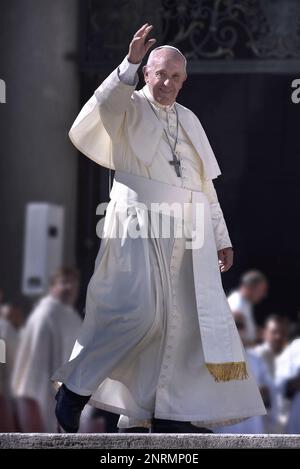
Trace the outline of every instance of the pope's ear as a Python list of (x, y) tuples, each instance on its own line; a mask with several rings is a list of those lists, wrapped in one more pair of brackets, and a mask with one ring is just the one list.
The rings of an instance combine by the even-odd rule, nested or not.
[(145, 64), (142, 68), (142, 73), (143, 71), (144, 78), (146, 78), (147, 72), (147, 67)]

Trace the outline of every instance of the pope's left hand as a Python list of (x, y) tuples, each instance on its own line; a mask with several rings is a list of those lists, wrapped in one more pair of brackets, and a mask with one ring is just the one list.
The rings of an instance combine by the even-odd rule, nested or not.
[(233, 263), (233, 249), (230, 247), (226, 247), (228, 248), (224, 248), (218, 251), (218, 255), (219, 261), (220, 270), (222, 273), (228, 271), (231, 267)]

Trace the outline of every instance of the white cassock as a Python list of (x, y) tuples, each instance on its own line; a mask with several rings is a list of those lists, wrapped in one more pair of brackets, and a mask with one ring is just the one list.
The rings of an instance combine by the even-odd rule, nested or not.
[(24, 397), (34, 399), (38, 403), (46, 432), (56, 432), (58, 427), (54, 412), (55, 406), (54, 398), (56, 391), (50, 378), (53, 372), (68, 359), (82, 322), (77, 312), (71, 307), (64, 304), (49, 294), (40, 300), (28, 318), (21, 334), (20, 342), (17, 353), (16, 362), (12, 378), (12, 390), (15, 397)]
[(245, 298), (241, 294), (237, 289), (229, 295), (227, 299), (231, 309), (233, 313), (239, 312), (243, 316), (245, 323), (244, 339), (253, 343), (256, 339), (256, 327), (253, 314), (253, 308), (250, 302)]
[[(221, 282), (216, 250), (231, 246), (226, 226), (212, 181), (220, 171), (201, 124), (193, 113), (177, 103), (165, 107), (155, 102), (147, 86), (136, 92), (138, 65), (129, 64), (126, 57), (121, 65), (104, 81), (84, 107), (74, 123), (69, 135), (77, 148), (100, 165), (116, 170), (102, 234), (102, 241), (95, 265), (95, 270), (88, 287), (86, 303), (86, 316), (69, 361), (54, 374), (52, 379), (65, 383), (68, 388), (81, 395), (92, 395), (90, 403), (100, 408), (121, 414), (118, 427), (128, 427), (138, 425), (149, 426), (152, 417), (192, 422), (196, 425), (209, 426), (266, 413), (256, 383), (250, 371), (248, 376), (244, 354)], [(118, 239), (112, 235), (120, 228), (126, 233), (137, 223), (142, 231), (149, 221), (147, 212), (138, 203), (169, 202), (176, 201), (192, 205), (196, 199), (205, 206), (204, 248), (198, 250), (199, 258), (194, 257), (195, 250), (186, 248), (186, 238), (174, 236), (175, 227), (169, 237), (134, 238), (129, 236)], [(182, 176), (178, 177), (171, 163), (172, 153), (168, 139), (173, 146), (176, 137), (178, 113), (178, 131), (177, 156), (181, 162)], [(192, 207), (185, 216), (189, 234), (195, 220), (195, 212)], [(172, 222), (180, 226), (179, 219), (174, 216)]]
[(300, 433), (300, 392), (297, 392), (291, 400), (285, 399), (285, 389), (288, 381), (292, 379), (300, 376), (300, 339), (296, 339), (290, 344), (289, 344), (276, 361), (276, 383), (281, 396), (281, 403), (280, 410), (282, 421), (285, 421), (285, 433), (296, 434)]

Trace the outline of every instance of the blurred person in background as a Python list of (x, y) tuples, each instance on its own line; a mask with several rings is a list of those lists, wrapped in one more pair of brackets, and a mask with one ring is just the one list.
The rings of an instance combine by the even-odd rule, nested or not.
[(58, 430), (54, 413), (54, 396), (56, 391), (50, 379), (54, 370), (68, 359), (82, 321), (79, 315), (74, 308), (78, 294), (79, 282), (79, 274), (77, 270), (67, 267), (63, 267), (52, 276), (48, 294), (39, 301), (28, 318), (21, 335), (20, 342), (17, 353), (16, 362), (12, 378), (12, 390), (16, 401), (17, 420), (20, 432), (54, 432)]
[(276, 406), (276, 393), (275, 386), (267, 365), (263, 359), (255, 353), (251, 347), (252, 341), (248, 339), (247, 320), (244, 314), (237, 312), (232, 314), (233, 316), (243, 344), (245, 348), (246, 357), (249, 367), (254, 375), (267, 411), (267, 416), (255, 416), (236, 424), (223, 427), (218, 430), (218, 433), (230, 433), (253, 434), (267, 433), (271, 424), (272, 428), (274, 425), (277, 407)]
[(278, 358), (276, 364), (276, 382), (278, 389), (278, 391), (282, 397), (280, 409), (280, 422), (283, 427), (285, 433), (296, 434), (300, 434), (300, 338), (297, 338), (290, 343)]
[(13, 303), (5, 303), (0, 306), (0, 317), (6, 321), (14, 330), (17, 334), (19, 332), (24, 322), (24, 315), (22, 309), (17, 305)]
[(270, 316), (266, 319), (262, 333), (263, 342), (254, 348), (254, 352), (259, 356), (264, 359), (268, 367), (269, 371), (273, 378), (275, 377), (275, 369), (276, 359), (283, 351), (288, 344), (289, 330), (289, 322), (286, 317), (275, 314)]
[(17, 306), (13, 304), (4, 304), (0, 306), (0, 338), (3, 342), (5, 350), (5, 362), (0, 364), (0, 413), (1, 417), (0, 422), (0, 432), (7, 432), (16, 430), (14, 419), (11, 388), (10, 386), (12, 371), (14, 366), (19, 337), (19, 329), (23, 321), (23, 314), (21, 309)]
[(227, 298), (231, 309), (233, 313), (243, 316), (244, 320), (245, 329), (243, 333), (245, 339), (249, 345), (255, 343), (257, 338), (257, 332), (253, 312), (253, 306), (257, 304), (265, 298), (268, 292), (268, 282), (266, 276), (258, 270), (250, 270), (243, 274), (239, 288), (231, 293)]
[[(253, 352), (262, 359), (263, 359), (267, 366), (273, 381), (274, 382), (276, 374), (276, 369), (277, 357), (281, 354), (288, 344), (289, 322), (287, 318), (276, 314), (270, 316), (266, 319), (262, 333), (263, 342), (255, 347), (254, 347)], [(269, 414), (265, 418), (265, 426), (268, 433), (281, 433), (284, 431), (284, 427), (282, 423), (286, 421), (286, 405), (284, 405), (280, 391), (277, 387), (276, 397), (276, 405), (273, 410), (272, 417), (271, 419)]]

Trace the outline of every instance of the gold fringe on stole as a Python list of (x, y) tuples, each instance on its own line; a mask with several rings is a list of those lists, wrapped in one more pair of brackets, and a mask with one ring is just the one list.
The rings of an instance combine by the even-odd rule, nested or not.
[(240, 380), (247, 379), (248, 375), (246, 366), (246, 362), (228, 362), (220, 364), (210, 363), (205, 363), (209, 371), (214, 378), (216, 382), (225, 381), (236, 380)]

